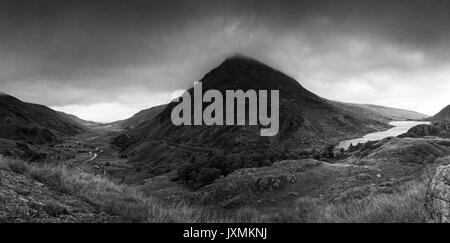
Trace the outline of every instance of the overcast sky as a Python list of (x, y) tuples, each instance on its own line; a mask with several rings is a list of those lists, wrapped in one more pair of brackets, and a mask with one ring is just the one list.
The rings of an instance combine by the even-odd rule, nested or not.
[(125, 1), (37, 0), (33, 1), (17, 0), (8, 1), (0, 0), (0, 90), (26, 101), (42, 104), (77, 115), (84, 119), (105, 122), (126, 118), (142, 109), (168, 102), (176, 91), (187, 88), (228, 56), (239, 53), (261, 60), (295, 78), (306, 88), (325, 98), (349, 102), (375, 104), (410, 109), (432, 115), (450, 103), (450, 5), (445, 1), (363, 1), (267, 1), (223, 0)]

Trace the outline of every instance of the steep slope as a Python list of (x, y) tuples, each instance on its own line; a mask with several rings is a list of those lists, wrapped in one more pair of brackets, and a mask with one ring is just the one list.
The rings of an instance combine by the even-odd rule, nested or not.
[[(250, 89), (257, 90), (280, 90), (280, 132), (277, 137), (279, 142), (294, 138), (296, 132), (318, 138), (323, 139), (353, 135), (375, 130), (385, 126), (381, 122), (375, 121), (356, 114), (352, 114), (329, 104), (316, 95), (303, 88), (297, 81), (253, 59), (242, 57), (234, 57), (225, 60), (221, 65), (210, 72), (201, 80), (204, 91), (212, 89), (220, 90), (224, 95), (225, 90), (236, 90), (241, 89), (245, 91)], [(189, 134), (191, 130), (205, 134), (205, 130), (222, 130), (231, 128), (212, 126), (197, 126), (187, 129), (183, 126), (177, 127), (172, 124), (170, 117), (172, 109), (177, 103), (171, 102), (158, 117), (161, 128), (152, 133), (148, 126), (136, 130), (140, 133), (155, 137), (161, 136), (165, 138), (176, 137), (178, 141), (191, 142), (196, 139)], [(258, 127), (243, 126), (233, 127), (235, 131), (229, 132), (223, 131), (219, 132), (232, 134), (248, 128), (256, 131)], [(209, 145), (214, 147), (223, 148), (225, 144), (215, 144), (217, 141), (206, 141), (206, 137), (200, 143), (204, 145)], [(253, 135), (260, 137), (258, 133), (254, 133)], [(192, 97), (193, 89), (189, 90)]]
[(429, 119), (429, 120), (434, 121), (450, 121), (450, 105), (446, 107), (434, 116), (430, 118)]
[[(258, 126), (176, 126), (171, 123), (171, 111), (178, 104), (174, 102), (167, 105), (163, 112), (151, 121), (129, 131), (126, 136), (132, 141), (123, 144), (134, 144), (127, 149), (127, 155), (133, 157), (134, 161), (139, 161), (153, 173), (158, 174), (168, 172), (181, 165), (188, 160), (194, 161), (205, 160), (213, 154), (226, 153), (228, 157), (233, 154), (240, 157), (242, 161), (247, 159), (241, 157), (254, 155), (253, 162), (247, 161), (245, 165), (241, 164), (235, 167), (256, 167), (276, 159), (274, 154), (280, 154), (280, 150), (318, 147), (344, 139), (387, 128), (385, 123), (352, 113), (332, 105), (304, 88), (295, 80), (268, 66), (250, 58), (237, 56), (229, 58), (202, 78), (203, 91), (215, 89), (223, 93), (227, 90), (280, 90), (280, 131), (276, 137), (260, 137)], [(192, 87), (188, 92), (193, 93)]]
[(2, 203), (2, 207), (0, 207), (0, 223), (78, 223), (82, 222), (87, 223), (117, 222), (121, 222), (121, 218), (99, 211), (96, 207), (82, 200), (77, 197), (62, 193), (47, 186), (26, 176), (7, 170), (0, 167), (0, 199)]
[(427, 115), (423, 114), (413, 111), (402, 109), (381, 106), (368, 104), (360, 104), (348, 103), (336, 101), (328, 101), (333, 105), (340, 108), (353, 113), (363, 115), (371, 119), (376, 120), (383, 122), (397, 121), (412, 120), (422, 120), (428, 117)]
[(151, 121), (165, 109), (167, 105), (160, 105), (147, 109), (143, 110), (137, 113), (131, 117), (125, 120), (118, 121), (111, 124), (112, 125), (127, 129), (132, 129), (138, 126), (142, 123)]
[(73, 135), (83, 131), (84, 129), (82, 126), (68, 119), (57, 112), (45, 106), (23, 102), (16, 98), (8, 95), (2, 94), (4, 95), (0, 95), (0, 137), (15, 140), (22, 140), (38, 142), (49, 142), (54, 140), (61, 136)]

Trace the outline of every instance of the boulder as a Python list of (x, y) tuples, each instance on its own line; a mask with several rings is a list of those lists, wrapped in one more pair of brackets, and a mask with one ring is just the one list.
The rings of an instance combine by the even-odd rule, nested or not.
[(427, 193), (426, 200), (426, 207), (428, 219), (426, 219), (430, 222), (439, 223), (450, 223), (450, 165), (443, 166), (439, 166), (436, 170), (436, 172), (430, 183)]

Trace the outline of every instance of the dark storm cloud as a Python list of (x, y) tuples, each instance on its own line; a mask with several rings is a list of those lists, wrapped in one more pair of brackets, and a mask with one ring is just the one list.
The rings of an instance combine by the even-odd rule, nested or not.
[(87, 1), (82, 2), (78, 1), (13, 1), (2, 8), (2, 23), (1, 30), (3, 53), (19, 59), (32, 68), (16, 74), (29, 75), (28, 71), (33, 72), (37, 71), (42, 75), (55, 75), (63, 80), (81, 68), (88, 73), (99, 69), (120, 67), (148, 62), (158, 62), (165, 61), (164, 53), (166, 49), (171, 47), (164, 45), (172, 38), (174, 33), (179, 33), (185, 31), (183, 24), (196, 19), (194, 7), (177, 3), (177, 6), (171, 9), (159, 2), (141, 1), (97, 1), (93, 2)]
[[(346, 98), (356, 102), (360, 97), (348, 91), (345, 97), (334, 96), (330, 88), (336, 89), (359, 80), (360, 89), (374, 92), (374, 99), (362, 101), (377, 102), (383, 98), (375, 94), (391, 87), (390, 81), (395, 81), (407, 88), (423, 84), (425, 78), (415, 78), (433, 71), (445, 70), (448, 65), (449, 45), (450, 8), (448, 1), (331, 1), (247, 1), (243, 0), (219, 1), (214, 0), (148, 1), (123, 1), (113, 0), (80, 1), (70, 0), (34, 1), (0, 1), (0, 81), (2, 90), (26, 100), (58, 107), (101, 104), (115, 102), (129, 106), (130, 110), (136, 111), (137, 105), (148, 106), (167, 101), (160, 97), (176, 89), (186, 88), (225, 57), (237, 52), (252, 56), (270, 64), (293, 76), (315, 92), (330, 98)], [(406, 106), (401, 101), (391, 101), (393, 105)], [(140, 101), (130, 96), (149, 98)], [(407, 73), (418, 74), (412, 78)]]

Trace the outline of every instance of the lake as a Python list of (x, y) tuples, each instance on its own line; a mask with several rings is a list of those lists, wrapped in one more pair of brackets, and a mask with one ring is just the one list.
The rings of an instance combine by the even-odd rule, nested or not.
[(388, 130), (380, 132), (371, 133), (364, 136), (365, 137), (349, 140), (341, 141), (337, 147), (339, 149), (343, 148), (347, 149), (351, 144), (356, 145), (359, 143), (365, 143), (369, 141), (374, 141), (381, 140), (387, 137), (395, 137), (407, 132), (409, 129), (415, 126), (423, 124), (430, 124), (430, 122), (410, 121), (396, 121), (388, 123), (393, 126), (395, 126), (394, 127)]

